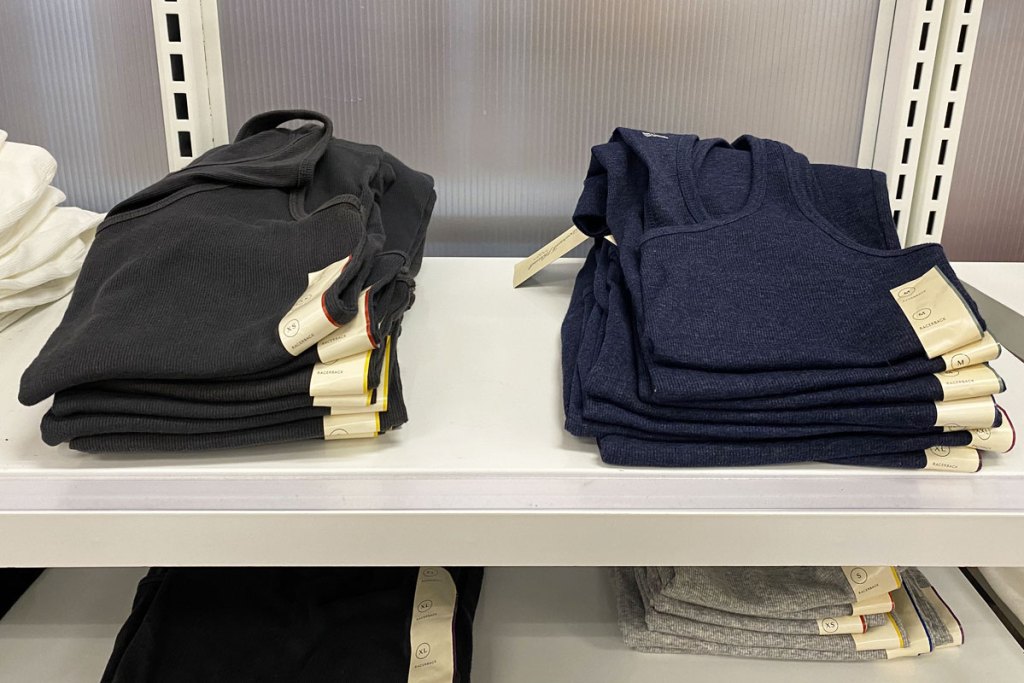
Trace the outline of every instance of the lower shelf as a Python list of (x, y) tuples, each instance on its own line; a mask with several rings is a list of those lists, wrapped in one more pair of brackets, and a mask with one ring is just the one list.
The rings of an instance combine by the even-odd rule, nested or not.
[[(933, 683), (981, 680), (992, 683), (1024, 681), (1024, 652), (957, 569), (928, 569), (926, 574), (963, 622), (967, 643), (959, 649), (941, 651), (922, 658), (864, 663), (798, 663), (711, 657), (639, 654), (625, 649), (618, 632), (607, 572), (598, 568), (499, 568), (488, 571), (477, 617), (473, 679), (479, 683), (610, 681), (618, 683), (662, 683), (675, 680), (739, 681), (756, 680), (762, 683), (852, 683), (921, 680)], [(100, 677), (117, 631), (130, 608), (136, 582), (144, 572), (139, 569), (59, 569), (46, 571), (0, 623), (0, 681), (46, 681), (50, 683), (94, 683)]]

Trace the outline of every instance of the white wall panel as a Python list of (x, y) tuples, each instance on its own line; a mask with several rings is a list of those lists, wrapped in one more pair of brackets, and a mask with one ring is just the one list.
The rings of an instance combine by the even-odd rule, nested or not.
[(732, 138), (746, 132), (785, 140), (817, 161), (852, 164), (856, 162), (877, 9), (875, 0), (716, 0), (418, 0), (220, 0), (220, 19), (229, 127), (232, 134), (249, 115), (271, 108), (302, 107), (323, 110), (334, 118), (338, 136), (380, 144), (436, 178), (439, 198), (428, 246), (433, 254), (519, 254), (551, 238), (568, 223), (587, 165), (590, 146), (604, 140), (616, 125)]
[(985, 0), (962, 127), (942, 241), (951, 258), (959, 260), (1002, 261), (1024, 261), (1024, 98), (1024, 4), (1018, 0)]
[(0, 128), (8, 131), (10, 141), (36, 144), (47, 148), (58, 161), (58, 175), (53, 183), (67, 194), (69, 203), (101, 211), (164, 175), (167, 169), (149, 3), (133, 0), (1, 0), (0, 5)]

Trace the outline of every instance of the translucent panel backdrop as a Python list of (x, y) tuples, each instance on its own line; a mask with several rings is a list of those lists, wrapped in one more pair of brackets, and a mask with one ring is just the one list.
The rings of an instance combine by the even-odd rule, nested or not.
[(10, 141), (37, 144), (49, 150), (58, 161), (58, 173), (54, 184), (68, 195), (68, 203), (99, 211), (108, 210), (114, 203), (166, 174), (167, 166), (152, 25), (149, 2), (135, 0), (0, 0), (0, 128), (8, 131)]
[(963, 260), (1004, 261), (1024, 261), (1024, 95), (1024, 4), (1018, 0), (985, 0), (961, 134), (942, 241), (951, 258)]
[(761, 2), (752, 0), (416, 0), (221, 0), (219, 6), (229, 125), (233, 133), (249, 115), (271, 108), (306, 107), (331, 114), (339, 136), (380, 144), (414, 166), (435, 175), (439, 197), (428, 245), (432, 254), (520, 254), (548, 240), (568, 224), (587, 164), (590, 146), (606, 139), (615, 125), (733, 138), (747, 132), (787, 141), (816, 161), (853, 164), (856, 160), (878, 2), (862, 0)]

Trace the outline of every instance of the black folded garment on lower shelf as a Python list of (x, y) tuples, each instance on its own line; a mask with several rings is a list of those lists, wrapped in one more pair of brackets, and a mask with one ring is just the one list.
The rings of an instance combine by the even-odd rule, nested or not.
[(43, 571), (43, 569), (31, 568), (5, 568), (0, 570), (0, 617), (4, 616)]
[(458, 683), (469, 683), (472, 654), (472, 625), (482, 583), (483, 568), (154, 568), (140, 582), (130, 615), (118, 635), (102, 681), (106, 683), (179, 683), (183, 681), (325, 683), (378, 683), (449, 680)]

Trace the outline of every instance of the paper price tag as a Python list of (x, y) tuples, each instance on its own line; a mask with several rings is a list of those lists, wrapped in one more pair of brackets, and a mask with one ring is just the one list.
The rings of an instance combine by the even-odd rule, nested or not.
[(891, 615), (888, 623), (868, 629), (865, 633), (851, 635), (857, 651), (876, 650), (886, 650), (903, 648), (906, 644)]
[(378, 435), (380, 430), (379, 413), (372, 413), (364, 415), (328, 415), (323, 417), (324, 440), (335, 440), (361, 438), (370, 438)]
[(866, 620), (859, 616), (839, 616), (835, 617), (829, 617), (817, 620), (818, 629), (819, 635), (856, 634), (862, 634), (867, 631)]
[(355, 316), (349, 321), (333, 330), (317, 342), (317, 353), (321, 361), (327, 362), (357, 354), (378, 347), (371, 333), (370, 304), (370, 288), (361, 293), (357, 300), (357, 311)]
[[(573, 226), (523, 260), (515, 264), (513, 275), (513, 287), (517, 288), (545, 268), (581, 244), (588, 240), (589, 236)], [(603, 238), (612, 244), (618, 244), (612, 235), (607, 235)]]
[(936, 266), (922, 276), (890, 290), (891, 294), (919, 339), (928, 358), (934, 358), (953, 350), (981, 339), (983, 334), (980, 324), (960, 294)]
[(537, 251), (515, 265), (513, 275), (513, 288), (518, 287), (552, 263), (590, 238), (577, 228), (574, 225)]
[(991, 427), (996, 419), (996, 406), (990, 395), (977, 398), (954, 401), (945, 401), (935, 402), (936, 416), (934, 426), (939, 427), (954, 425), (970, 429), (986, 427)]
[(349, 395), (364, 396), (368, 393), (367, 380), (372, 351), (367, 352), (325, 363), (318, 363), (313, 366), (309, 389), (310, 396), (334, 396)]
[(946, 370), (959, 369), (990, 361), (1000, 357), (1002, 347), (989, 332), (985, 332), (981, 340), (949, 352), (942, 355)]
[(323, 302), (323, 296), (340, 276), (351, 259), (347, 257), (318, 271), (308, 274), (308, 286), (280, 321), (278, 327), (279, 339), (286, 350), (293, 356), (297, 356), (314, 345), (338, 327), (335, 321), (331, 319)]
[(987, 396), (999, 393), (1005, 390), (1005, 384), (1000, 376), (989, 366), (985, 363), (957, 369), (950, 369), (935, 375), (942, 389), (944, 401), (949, 401)]
[(981, 466), (981, 460), (977, 450), (969, 447), (934, 446), (925, 451), (926, 465), (924, 469), (954, 472), (963, 472), (970, 473), (977, 472)]
[(411, 683), (451, 683), (455, 678), (453, 627), (457, 590), (449, 573), (443, 567), (422, 567), (419, 572), (411, 608), (409, 639), (411, 653), (407, 681)]
[(983, 428), (968, 430), (971, 434), (971, 442), (967, 445), (974, 449), (983, 450), (998, 453), (1006, 453), (1013, 447), (1015, 440), (1014, 427), (1005, 417), (1003, 424), (998, 427), (990, 428)]
[(858, 602), (886, 594), (900, 587), (902, 582), (896, 569), (891, 566), (845, 566), (841, 568)]
[(853, 603), (851, 613), (853, 615), (864, 615), (879, 614), (889, 612), (895, 607), (890, 593), (882, 594)]

